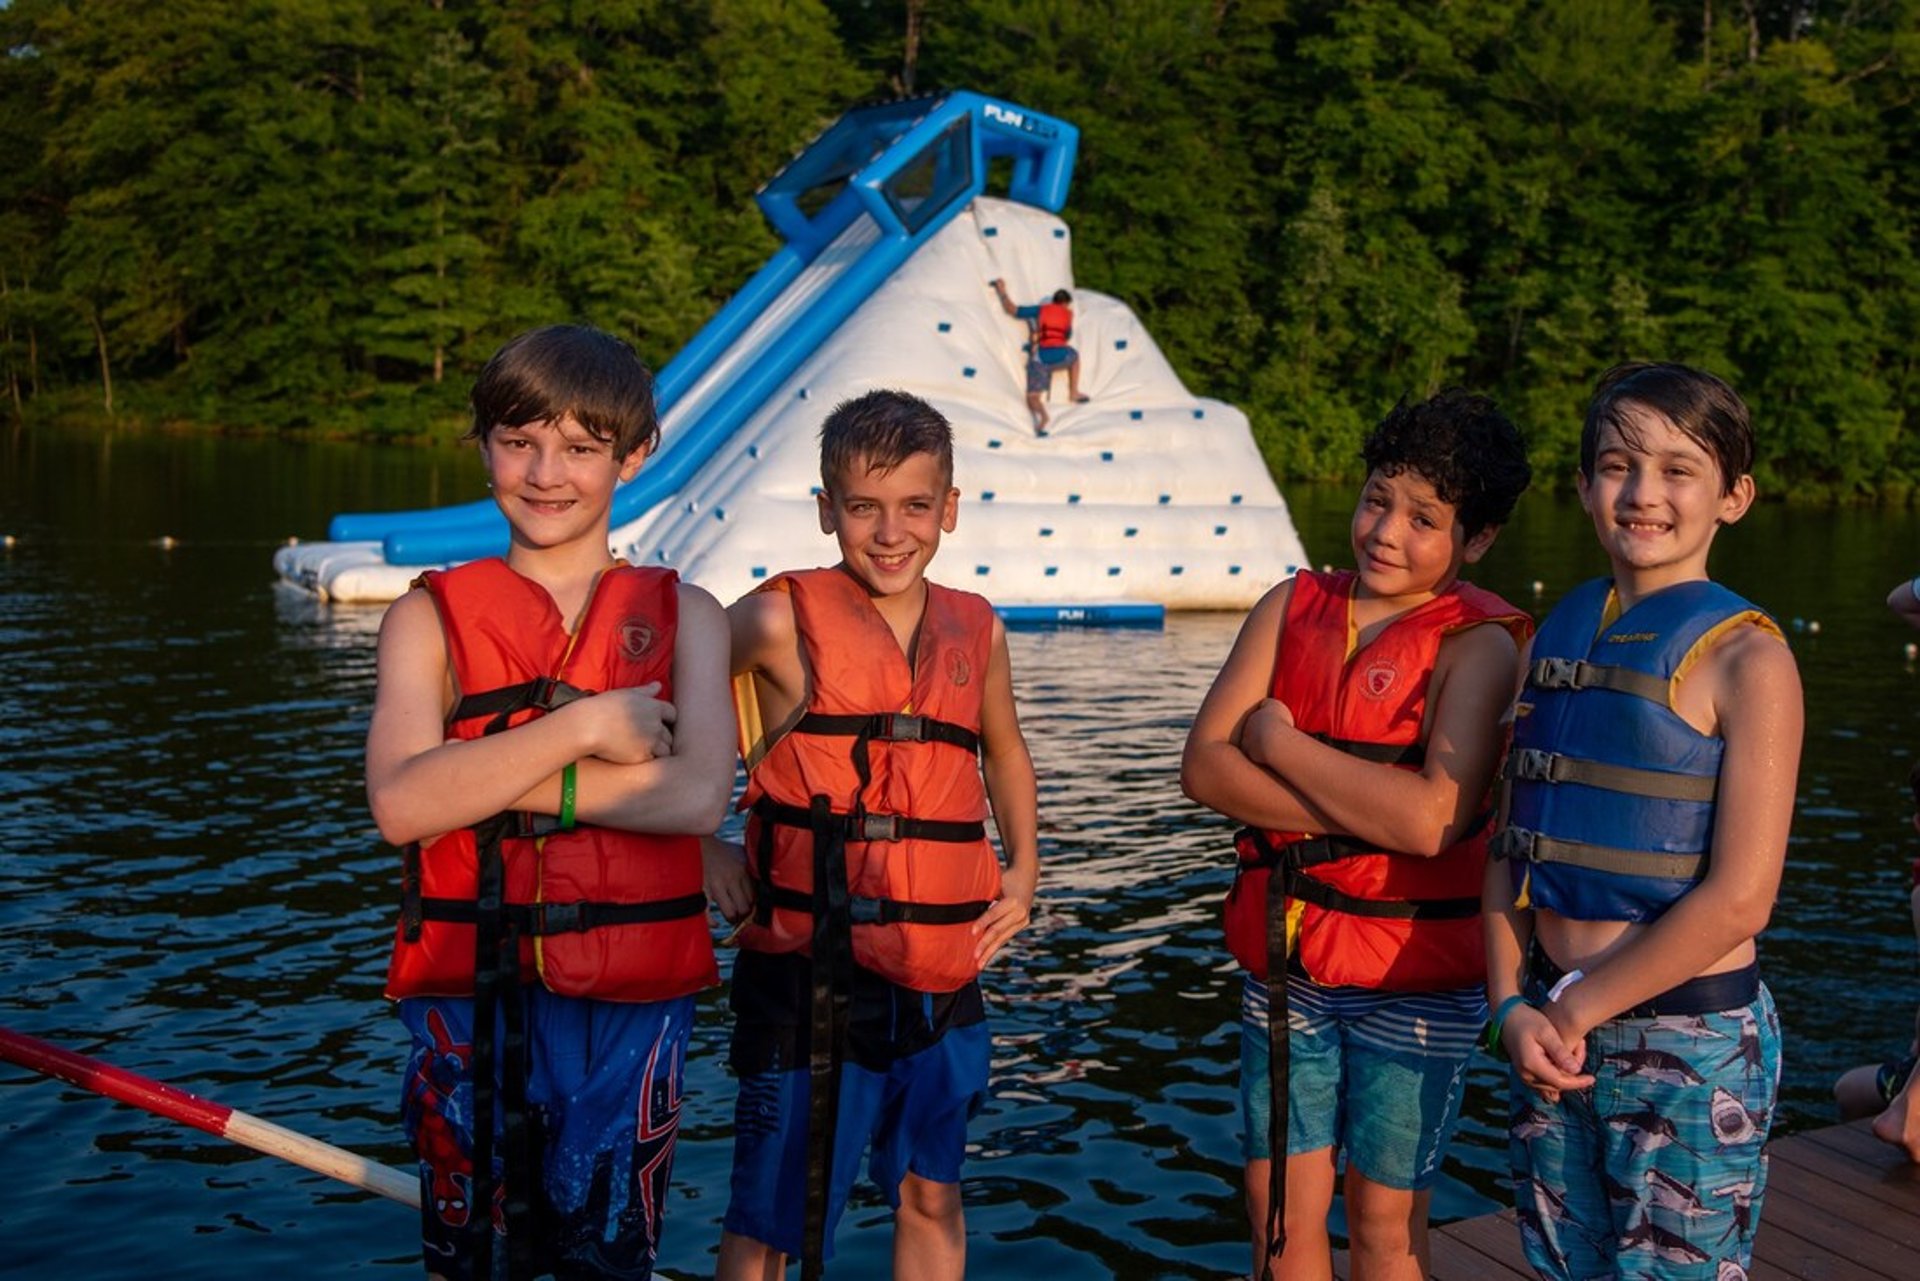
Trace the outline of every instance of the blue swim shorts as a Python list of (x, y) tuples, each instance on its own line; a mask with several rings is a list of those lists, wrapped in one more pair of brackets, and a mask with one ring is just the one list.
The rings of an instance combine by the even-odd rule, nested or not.
[[(843, 1212), (864, 1151), (870, 1150), (868, 1173), (892, 1207), (899, 1207), (899, 1186), (908, 1172), (935, 1183), (958, 1183), (964, 1158), (967, 1123), (984, 1100), (990, 1065), (991, 1037), (985, 1022), (950, 1027), (933, 1044), (877, 1070), (851, 1061), (843, 1065), (833, 1152), (824, 1256), (831, 1259), (833, 1230)], [(724, 1221), (725, 1231), (769, 1245), (793, 1258), (802, 1253), (806, 1210), (809, 1079), (806, 1068), (774, 1070), (742, 1076), (739, 1083), (731, 1199)]]
[[(536, 985), (526, 988), (529, 1112), (541, 1182), (533, 1201), (540, 1234), (534, 1250), (540, 1269), (561, 1276), (649, 1277), (656, 1253), (680, 1119), (684, 1069), (694, 1008), (693, 997), (634, 1005), (560, 996)], [(398, 1014), (414, 1039), (403, 1090), (402, 1117), (420, 1162), (422, 1249), (427, 1271), (456, 1281), (474, 1281), (466, 1229), (471, 1215), (473, 1128), (472, 1053), (473, 1003), (470, 999), (410, 998), (398, 1002)], [(505, 1123), (496, 1096), (493, 1276), (505, 1278), (507, 1263), (498, 1189), (505, 1183), (501, 1144)]]
[(1037, 347), (1033, 353), (1039, 362), (1050, 369), (1070, 364), (1078, 359), (1077, 350), (1070, 345), (1049, 347)]
[[(1587, 1035), (1585, 1064), (1596, 1084), (1548, 1104), (1511, 1075), (1510, 1150), (1523, 1248), (1540, 1276), (1560, 1281), (1597, 1276), (1639, 1275), (1705, 1281), (1747, 1275), (1768, 1172), (1763, 1150), (1776, 1104), (1780, 1059), (1780, 1030), (1771, 997), (1762, 984), (1749, 1005), (1713, 1013), (1610, 1020)], [(1529, 982), (1530, 998), (1544, 999), (1543, 983)]]
[[(1438, 1179), (1442, 1154), (1458, 1123), (1468, 1065), (1487, 1016), (1483, 993), (1479, 987), (1428, 993), (1393, 993), (1346, 987), (1324, 987), (1297, 975), (1288, 975), (1289, 1057), (1287, 1153), (1292, 1156), (1336, 1146), (1345, 1152), (1348, 1163), (1377, 1185), (1422, 1191)], [(1241, 1073), (1244, 1160), (1270, 1159), (1271, 1087), (1267, 984), (1247, 975), (1243, 995)]]

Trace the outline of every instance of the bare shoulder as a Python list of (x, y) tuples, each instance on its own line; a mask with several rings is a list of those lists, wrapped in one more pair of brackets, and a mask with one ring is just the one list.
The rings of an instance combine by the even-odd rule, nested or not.
[(677, 586), (680, 627), (684, 634), (691, 626), (704, 634), (715, 635), (730, 630), (729, 616), (710, 592), (694, 584), (681, 580)]
[(755, 591), (742, 597), (726, 608), (732, 642), (732, 669), (734, 673), (759, 672), (776, 675), (797, 667), (800, 661), (798, 629), (791, 596), (785, 591)]
[(1796, 662), (1789, 646), (1777, 630), (1754, 623), (1734, 628), (1713, 647), (1703, 664), (1723, 690), (1740, 698), (1800, 698), (1801, 688)]
[(391, 603), (383, 616), (379, 631), (378, 652), (381, 665), (437, 657), (444, 661), (445, 641), (437, 610), (428, 591), (422, 587), (414, 587)]

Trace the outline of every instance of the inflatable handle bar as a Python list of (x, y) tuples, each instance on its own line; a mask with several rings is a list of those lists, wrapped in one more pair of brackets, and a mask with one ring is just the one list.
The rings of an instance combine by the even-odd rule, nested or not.
[(418, 1209), (420, 1202), (419, 1178), (248, 1114), (204, 1099), (180, 1089), (0, 1027), (0, 1059), (176, 1121)]

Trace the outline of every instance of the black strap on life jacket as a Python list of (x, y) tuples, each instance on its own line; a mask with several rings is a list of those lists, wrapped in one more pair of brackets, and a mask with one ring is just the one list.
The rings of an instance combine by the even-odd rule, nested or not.
[[(506, 1238), (509, 1281), (521, 1281), (536, 1275), (533, 1190), (538, 1176), (528, 1104), (526, 1006), (519, 961), (520, 940), (524, 933), (549, 933), (596, 924), (626, 922), (600, 919), (605, 911), (639, 909), (651, 920), (680, 915), (684, 900), (631, 905), (609, 904), (519, 905), (506, 903), (505, 840), (552, 830), (551, 820), (505, 811), (473, 825), (478, 885), (473, 903), (424, 898), (420, 892), (419, 846), (409, 845), (403, 856), (402, 937), (417, 942), (425, 919), (471, 923), (475, 928), (473, 1054), (473, 1142), (468, 1240), (476, 1276), (491, 1276), (494, 1250), (493, 1204), (499, 1184)], [(449, 722), (491, 716), (482, 736), (508, 729), (512, 715), (530, 708), (545, 713), (591, 693), (547, 676), (465, 696), (456, 703)], [(495, 1112), (502, 1118), (503, 1179), (493, 1176)], [(500, 1061), (500, 1087), (495, 1086), (495, 1057)]]
[[(1478, 916), (1482, 907), (1479, 896), (1420, 900), (1369, 900), (1355, 897), (1302, 872), (1307, 868), (1379, 850), (1348, 836), (1314, 836), (1279, 844), (1264, 830), (1248, 827), (1235, 834), (1236, 849), (1255, 848), (1256, 858), (1242, 861), (1239, 870), (1260, 867), (1273, 869), (1267, 888), (1266, 935), (1270, 1072), (1270, 1148), (1269, 1203), (1266, 1226), (1268, 1248), (1261, 1281), (1272, 1280), (1273, 1260), (1284, 1254), (1290, 1046), (1287, 977), (1289, 962), (1287, 899), (1293, 898), (1336, 912), (1378, 919), (1457, 920)], [(1478, 832), (1491, 820), (1491, 812), (1476, 815), (1468, 830)]]

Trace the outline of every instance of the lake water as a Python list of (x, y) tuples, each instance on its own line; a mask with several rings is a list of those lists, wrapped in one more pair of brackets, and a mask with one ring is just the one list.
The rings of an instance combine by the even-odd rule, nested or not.
[[(24, 433), (0, 444), (0, 585), (0, 830), (8, 834), (0, 875), (0, 1022), (398, 1165), (408, 1160), (395, 1116), (404, 1039), (380, 997), (399, 862), (374, 836), (359, 780), (378, 610), (329, 608), (274, 585), (269, 555), (285, 536), (319, 537), (333, 511), (425, 506), (478, 496), (479, 472), (467, 453), (158, 436), (67, 437)], [(1237, 617), (1173, 616), (1163, 630), (1017, 632), (1011, 641), (1019, 704), (1041, 779), (1043, 883), (1033, 925), (988, 975), (996, 1047), (991, 1102), (974, 1126), (965, 1186), (972, 1275), (983, 1278), (1227, 1277), (1244, 1268), (1237, 1139), (1237, 977), (1220, 944), (1216, 907), (1230, 880), (1229, 824), (1181, 799), (1175, 768), (1189, 717), (1236, 633)], [(1904, 905), (1905, 869), (1916, 847), (1902, 785), (1920, 735), (1920, 690), (1902, 647), (1915, 639), (1881, 604), (1889, 584), (1920, 567), (1920, 521), (1908, 512), (1806, 511), (1764, 506), (1721, 542), (1715, 573), (1789, 622), (1808, 694), (1808, 735), (1787, 882), (1762, 954), (1788, 1036), (1781, 1130), (1828, 1123), (1827, 1083), (1843, 1067), (1903, 1046), (1919, 992)], [(418, 1274), (412, 1212), (81, 1091), (0, 1065), (0, 1144), (12, 1173), (0, 1213), (8, 1275), (135, 1278)], [(660, 1275), (709, 1275), (731, 1156), (724, 1000), (704, 1000)], [(1476, 578), (1537, 609), (1601, 567), (1588, 527), (1570, 500), (1531, 496)], [(1496, 1068), (1481, 1062), (1435, 1210), (1447, 1218), (1486, 1212), (1504, 1195)], [(1289, 495), (1314, 560), (1345, 563), (1346, 490), (1314, 486)], [(886, 1275), (885, 1208), (869, 1193), (842, 1223), (836, 1277)]]

